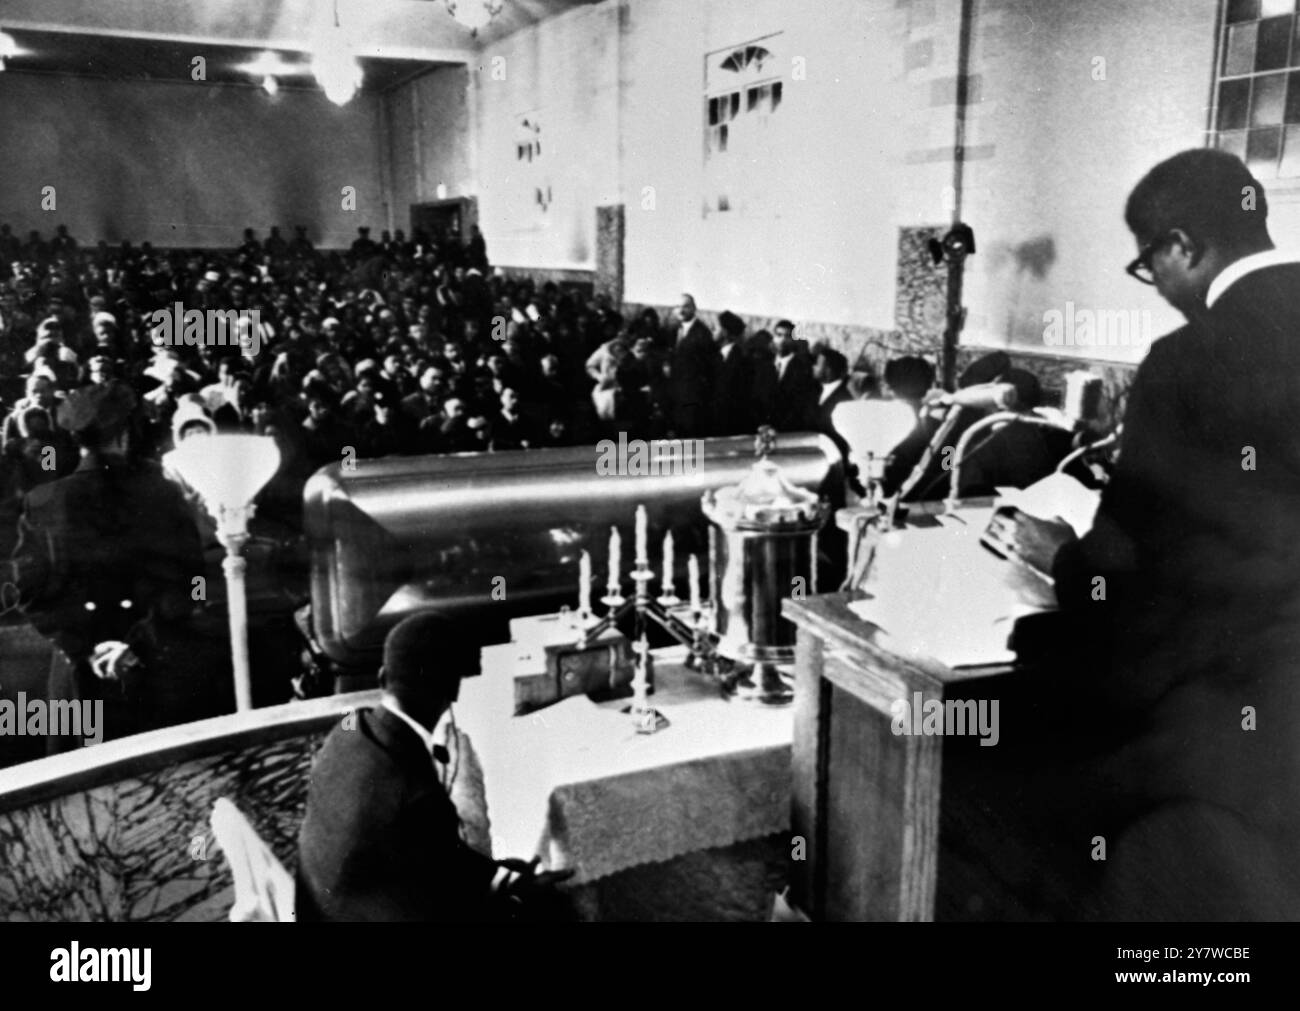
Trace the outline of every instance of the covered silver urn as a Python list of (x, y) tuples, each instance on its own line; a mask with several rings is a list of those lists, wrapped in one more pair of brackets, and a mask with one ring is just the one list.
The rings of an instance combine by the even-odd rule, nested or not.
[(781, 614), (781, 601), (794, 596), (807, 596), (816, 592), (817, 534), (829, 514), (829, 504), (790, 483), (769, 456), (775, 445), (775, 431), (765, 426), (754, 441), (758, 460), (740, 483), (703, 494), (701, 506), (706, 517), (718, 529), (710, 531), (710, 576), (720, 653), (737, 664), (727, 680), (727, 688), (740, 697), (774, 705), (792, 700), (791, 680), (777, 665), (793, 663), (796, 629)]

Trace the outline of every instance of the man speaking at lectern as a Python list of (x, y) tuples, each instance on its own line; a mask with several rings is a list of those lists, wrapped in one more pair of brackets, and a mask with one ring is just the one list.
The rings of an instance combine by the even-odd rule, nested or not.
[[(1267, 225), (1265, 190), (1236, 157), (1207, 149), (1182, 152), (1152, 169), (1129, 196), (1125, 218), (1139, 249), (1127, 271), (1185, 314), (1187, 325), (1156, 342), (1137, 372), (1128, 401), (1117, 469), (1102, 498), (1094, 526), (1080, 541), (1060, 526), (1016, 515), (991, 531), (1011, 554), (1053, 576), (1060, 604), (1083, 622), (1089, 637), (1105, 640), (1105, 652), (1071, 688), (1095, 751), (1084, 780), (1094, 788), (1078, 792), (1079, 833), (1106, 838), (1095, 915), (1119, 919), (1292, 919), (1300, 917), (1300, 555), (1300, 261), (1275, 250)], [(1072, 840), (1067, 850), (1087, 860), (1091, 837)]]

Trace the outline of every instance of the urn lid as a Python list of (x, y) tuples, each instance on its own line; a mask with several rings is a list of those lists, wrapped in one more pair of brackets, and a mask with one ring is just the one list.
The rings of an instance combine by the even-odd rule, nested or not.
[(820, 526), (826, 517), (826, 507), (816, 495), (791, 484), (778, 465), (767, 457), (775, 445), (775, 430), (766, 426), (759, 430), (755, 440), (755, 451), (759, 458), (748, 475), (735, 485), (704, 493), (702, 508), (709, 519), (723, 527), (753, 529)]

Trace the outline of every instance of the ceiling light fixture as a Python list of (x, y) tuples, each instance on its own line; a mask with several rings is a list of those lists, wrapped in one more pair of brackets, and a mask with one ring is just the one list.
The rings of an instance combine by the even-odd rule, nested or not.
[(485, 27), (504, 10), (504, 0), (445, 0), (449, 14), (460, 24), (469, 30), (472, 36), (476, 36), (479, 30)]
[(319, 36), (314, 47), (312, 63), (312, 71), (328, 99), (340, 107), (350, 101), (361, 87), (363, 80), (362, 68), (353, 51), (350, 41), (339, 25), (337, 0), (335, 0), (333, 11), (333, 28), (327, 27)]
[(310, 75), (312, 70), (309, 64), (302, 62), (290, 62), (276, 52), (264, 50), (251, 60), (237, 65), (233, 69), (255, 78), (273, 77), (280, 78)]
[(262, 84), (262, 88), (269, 96), (273, 97), (278, 93), (279, 87), (277, 79), (272, 75), (266, 75), (263, 79)]

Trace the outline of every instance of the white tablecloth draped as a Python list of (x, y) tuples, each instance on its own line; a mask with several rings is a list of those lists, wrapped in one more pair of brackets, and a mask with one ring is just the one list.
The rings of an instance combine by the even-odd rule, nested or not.
[(574, 868), (577, 885), (633, 867), (789, 830), (792, 710), (724, 700), (711, 680), (680, 666), (680, 650), (656, 660), (657, 689), (650, 702), (671, 721), (668, 727), (653, 735), (636, 734), (625, 701), (597, 704), (578, 696), (526, 717), (513, 717), (513, 674), (523, 647), (514, 644), (485, 650), (482, 676), (463, 683), (456, 709), (457, 727), (469, 736), (482, 771), (492, 852), (496, 858), (540, 856), (551, 869)]

